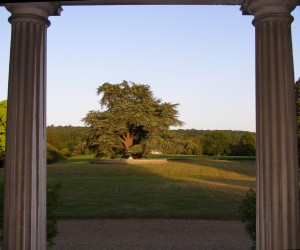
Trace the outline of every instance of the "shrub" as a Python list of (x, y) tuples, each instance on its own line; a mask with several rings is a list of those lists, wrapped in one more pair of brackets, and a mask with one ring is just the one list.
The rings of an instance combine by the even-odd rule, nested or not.
[(65, 155), (64, 157), (55, 147), (48, 143), (47, 144), (47, 164), (50, 164), (58, 161), (62, 159), (65, 159)]
[(55, 212), (61, 205), (60, 199), (61, 195), (62, 188), (62, 184), (63, 183), (59, 182), (53, 185), (48, 184), (47, 187), (47, 245), (50, 247), (54, 245), (53, 239), (57, 236), (59, 232), (57, 228), (57, 217)]
[(0, 245), (2, 248), (3, 242), (3, 227), (4, 211), (4, 183), (2, 183), (4, 182), (0, 183)]
[[(61, 206), (60, 200), (59, 199), (61, 195), (62, 187), (62, 186), (61, 182), (59, 182), (54, 185), (47, 185), (47, 223), (46, 227), (47, 233), (47, 243), (48, 247), (52, 247), (54, 244), (54, 239), (58, 234), (59, 233), (57, 227), (57, 217), (55, 213), (56, 209)], [(3, 243), (3, 223), (4, 201), (4, 183), (1, 183), (0, 186), (0, 244), (2, 247)]]
[(67, 157), (71, 157), (72, 154), (68, 148), (63, 148), (60, 152), (63, 156)]
[[(252, 249), (256, 249), (256, 190), (251, 188), (247, 191), (246, 196), (243, 200), (242, 204), (239, 209), (239, 210), (241, 214), (241, 221), (245, 223), (244, 227), (247, 233), (253, 241), (253, 244)], [(299, 204), (300, 202), (300, 189), (299, 191)]]
[(244, 224), (244, 225), (246, 232), (250, 237), (253, 241), (253, 244), (252, 249), (255, 249), (256, 245), (256, 193), (255, 189), (250, 188), (247, 192), (245, 197), (242, 202), (242, 204), (239, 209), (239, 210), (241, 214), (241, 220)]

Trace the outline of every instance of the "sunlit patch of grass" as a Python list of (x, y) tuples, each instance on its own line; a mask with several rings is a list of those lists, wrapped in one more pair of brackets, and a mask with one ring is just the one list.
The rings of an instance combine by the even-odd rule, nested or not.
[(185, 160), (222, 160), (241, 161), (255, 161), (257, 157), (253, 156), (206, 156), (200, 155), (202, 156), (192, 155), (175, 155), (156, 154), (148, 156), (148, 158), (155, 159), (166, 159)]
[[(198, 161), (193, 164), (182, 162), (174, 162), (162, 165), (153, 166), (147, 165), (139, 166), (140, 168), (149, 170), (156, 174), (165, 178), (169, 178), (174, 179), (187, 181), (187, 182), (214, 183), (213, 185), (230, 186), (237, 188), (240, 186), (247, 188), (255, 182), (255, 178), (253, 174), (255, 173), (255, 168), (254, 164), (249, 166), (243, 162), (242, 164), (247, 166), (239, 166), (239, 171), (235, 171), (234, 167), (232, 165), (237, 163), (229, 163), (229, 165), (227, 161), (210, 161), (208, 167), (206, 161)], [(243, 168), (247, 169), (246, 173), (240, 173), (243, 172)], [(249, 175), (248, 167), (252, 168), (250, 170), (251, 174)], [(212, 167), (212, 163), (216, 166), (218, 167)]]

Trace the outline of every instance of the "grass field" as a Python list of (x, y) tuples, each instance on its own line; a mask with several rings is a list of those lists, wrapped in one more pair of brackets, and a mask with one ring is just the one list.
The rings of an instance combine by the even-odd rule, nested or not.
[(170, 155), (158, 154), (156, 155), (152, 155), (148, 157), (151, 159), (173, 159), (184, 160), (182, 159), (191, 160), (214, 160), (225, 160), (236, 161), (255, 161), (257, 157), (253, 156), (206, 156), (188, 155)]
[(48, 165), (48, 183), (54, 183), (61, 181), (63, 185), (62, 198), (63, 205), (58, 211), (59, 218), (72, 218), (83, 219), (90, 218), (94, 219), (99, 218), (185, 218), (234, 220), (239, 219), (238, 208), (248, 188), (255, 186), (255, 160), (213, 160), (209, 159), (173, 160), (164, 164), (131, 165), (111, 164), (89, 164), (90, 157), (83, 158), (79, 157), (54, 164)]

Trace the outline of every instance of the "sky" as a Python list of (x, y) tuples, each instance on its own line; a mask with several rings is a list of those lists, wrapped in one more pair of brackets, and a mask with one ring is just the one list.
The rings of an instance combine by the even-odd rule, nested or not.
[[(82, 118), (91, 110), (100, 110), (99, 101), (101, 97), (96, 94), (97, 87), (106, 82), (120, 83), (124, 80), (150, 85), (155, 97), (160, 98), (165, 102), (178, 103), (179, 119), (185, 122), (183, 129), (213, 129), (255, 131), (255, 30), (252, 24), (253, 16), (243, 16), (238, 6), (79, 6), (65, 7), (60, 16), (50, 17), (51, 25), (48, 29), (47, 58), (47, 125), (83, 126)], [(7, 91), (10, 39), (10, 25), (7, 20), (10, 14), (5, 8), (0, 7), (0, 100), (7, 99)], [(295, 19), (292, 26), (295, 73), (295, 80), (300, 77), (299, 65), (300, 61), (300, 11), (298, 6), (292, 13)]]

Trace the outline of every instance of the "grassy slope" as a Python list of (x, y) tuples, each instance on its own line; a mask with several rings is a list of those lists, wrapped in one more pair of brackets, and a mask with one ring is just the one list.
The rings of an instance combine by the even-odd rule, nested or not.
[(61, 180), (64, 186), (62, 199), (64, 206), (58, 210), (59, 218), (188, 218), (211, 219), (239, 219), (238, 207), (248, 188), (255, 186), (255, 161), (241, 161), (209, 160), (205, 159), (185, 161), (172, 161), (166, 164), (158, 165), (130, 165), (88, 164), (88, 159), (77, 159), (48, 166), (48, 183), (54, 183)]

